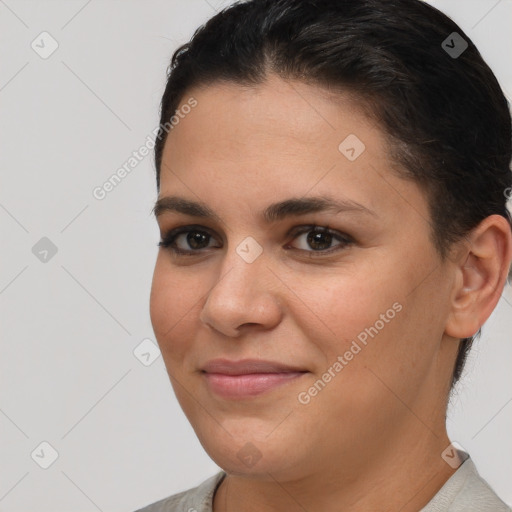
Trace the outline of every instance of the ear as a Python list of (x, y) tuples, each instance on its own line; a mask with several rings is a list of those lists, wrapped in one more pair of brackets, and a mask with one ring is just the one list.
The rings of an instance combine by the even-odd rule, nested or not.
[(491, 215), (483, 220), (460, 244), (458, 255), (456, 261), (456, 273), (451, 303), (451, 310), (446, 323), (445, 333), (455, 338), (468, 338), (474, 336), (491, 314), (499, 300), (505, 285), (512, 258), (512, 237), (510, 225), (506, 219), (499, 215)]

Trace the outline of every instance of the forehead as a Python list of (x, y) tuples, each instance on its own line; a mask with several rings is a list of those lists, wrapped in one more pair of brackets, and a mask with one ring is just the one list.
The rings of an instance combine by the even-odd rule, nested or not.
[(259, 144), (281, 146), (293, 146), (304, 145), (303, 149), (322, 151), (328, 148), (336, 150), (343, 137), (351, 133), (365, 139), (372, 147), (386, 153), (382, 134), (374, 122), (364, 115), (358, 104), (362, 102), (348, 92), (330, 92), (325, 88), (296, 81), (284, 80), (271, 74), (266, 81), (259, 85), (245, 86), (229, 82), (220, 82), (192, 90), (183, 98), (180, 108), (193, 96), (197, 102), (197, 107), (169, 135), (168, 139), (186, 139), (190, 144), (199, 142), (198, 146), (206, 150), (212, 150), (208, 146), (226, 142), (237, 143), (248, 156), (258, 152)]
[(323, 88), (298, 82), (285, 81), (272, 75), (263, 85), (247, 87), (231, 83), (219, 83), (191, 90), (183, 99), (182, 106), (193, 97), (198, 104), (170, 131), (163, 153), (161, 176), (161, 195), (197, 195), (214, 203), (229, 198), (235, 202), (234, 192), (245, 202), (257, 202), (262, 198), (279, 199), (313, 193), (334, 195), (364, 204), (370, 208), (378, 208), (380, 203), (404, 203), (401, 194), (409, 194), (412, 186), (421, 197), (421, 192), (413, 183), (398, 179), (393, 171), (384, 135), (376, 123), (367, 117), (348, 93), (333, 94)]

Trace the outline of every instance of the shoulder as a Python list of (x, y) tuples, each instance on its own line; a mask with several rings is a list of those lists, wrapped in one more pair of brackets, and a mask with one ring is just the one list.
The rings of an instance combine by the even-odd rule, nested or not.
[(467, 458), (452, 476), (447, 480), (443, 486), (427, 505), (419, 512), (511, 512), (511, 508), (501, 500), (490, 486), (479, 474), (475, 465), (467, 453)]
[(206, 480), (196, 487), (190, 489), (163, 499), (134, 512), (212, 512), (213, 497), (216, 489), (226, 475), (225, 471), (219, 471), (218, 473)]

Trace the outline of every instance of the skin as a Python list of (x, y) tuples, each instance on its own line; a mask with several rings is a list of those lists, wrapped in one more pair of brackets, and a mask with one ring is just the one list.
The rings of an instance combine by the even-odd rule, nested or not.
[[(442, 261), (431, 240), (427, 198), (415, 183), (401, 179), (392, 171), (384, 136), (379, 127), (362, 113), (350, 97), (301, 83), (285, 81), (271, 75), (265, 83), (252, 88), (226, 83), (190, 90), (184, 101), (193, 96), (199, 104), (170, 132), (164, 149), (159, 198), (173, 195), (205, 203), (220, 217), (217, 221), (164, 210), (157, 218), (161, 235), (178, 226), (199, 225), (211, 235), (193, 256), (177, 256), (168, 248), (159, 249), (151, 293), (150, 316), (177, 399), (206, 451), (227, 474), (214, 496), (214, 511), (366, 511), (371, 510), (416, 511), (423, 507), (455, 471), (440, 456), (449, 443), (445, 425), (445, 411), (459, 338), (474, 334), (491, 313), (499, 298), (512, 254), (510, 228), (503, 217), (489, 216)], [(199, 368), (206, 362), (222, 356), (229, 359), (260, 358), (296, 365), (308, 371), (298, 379), (251, 399), (227, 400), (211, 392)], [(271, 203), (287, 199), (323, 195), (356, 202), (372, 211), (319, 212), (290, 217), (268, 224), (258, 214)], [(360, 333), (377, 322), (397, 302), (403, 307), (308, 404), (299, 403), (298, 394), (308, 390), (347, 350)], [(349, 244), (327, 239), (323, 255), (306, 241), (308, 233), (289, 235), (294, 226), (326, 226), (355, 240)], [(354, 161), (349, 161), (337, 148), (349, 134), (356, 134), (367, 149)], [(249, 264), (235, 250), (248, 235), (256, 240), (264, 252)], [(252, 466), (243, 462), (250, 442), (261, 458)], [(177, 243), (181, 249), (193, 251), (184, 234)]]

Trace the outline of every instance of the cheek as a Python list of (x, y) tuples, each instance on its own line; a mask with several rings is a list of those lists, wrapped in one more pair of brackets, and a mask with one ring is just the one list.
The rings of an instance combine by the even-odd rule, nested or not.
[[(327, 287), (327, 280), (301, 281), (303, 287), (305, 302), (315, 314), (308, 310), (304, 316), (296, 315), (303, 323), (298, 327), (305, 332), (310, 342), (316, 344), (322, 356), (315, 368), (316, 372), (301, 389), (300, 404), (309, 403), (306, 410), (314, 417), (344, 418), (349, 410), (354, 418), (374, 418), (374, 424), (387, 425), (388, 411), (398, 412), (400, 403), (388, 387), (404, 397), (408, 395), (407, 382), (413, 383), (418, 368), (414, 368), (418, 355), (413, 345), (421, 341), (413, 338), (415, 329), (409, 314), (412, 305), (406, 297), (409, 290), (405, 278), (393, 277), (388, 273), (374, 279), (368, 273), (340, 275)], [(355, 429), (345, 423), (342, 427), (337, 422), (335, 427), (326, 425), (326, 429), (333, 429), (332, 435), (336, 436), (336, 429), (342, 429), (346, 435), (358, 438), (358, 429), (369, 428), (369, 436), (374, 426), (359, 426)], [(375, 412), (377, 403), (379, 412)], [(317, 332), (315, 326), (322, 330)]]
[(199, 307), (198, 302), (201, 295), (191, 275), (176, 272), (165, 260), (165, 255), (159, 255), (154, 271), (150, 297), (150, 316), (154, 332), (165, 360), (172, 354), (172, 358), (180, 358), (186, 346), (190, 346), (190, 339), (193, 335), (194, 323), (194, 306)]
[(311, 343), (316, 344), (322, 356), (316, 369), (320, 374), (327, 370), (342, 356), (345, 361), (336, 383), (361, 394), (365, 388), (369, 397), (378, 392), (379, 383), (370, 371), (384, 376), (391, 383), (398, 384), (423, 372), (431, 359), (433, 347), (429, 340), (429, 333), (437, 327), (433, 312), (425, 310), (425, 305), (431, 298), (428, 292), (429, 283), (425, 283), (412, 293), (413, 285), (425, 276), (403, 258), (399, 260), (389, 256), (380, 259), (379, 272), (369, 265), (348, 269), (321, 279), (314, 277), (300, 279), (301, 286), (299, 294), (305, 305), (303, 314), (294, 314)]
[[(309, 328), (305, 331), (311, 333), (315, 323), (324, 334), (322, 338), (330, 340), (331, 349), (335, 351), (344, 350), (351, 340), (364, 337), (365, 330), (373, 326), (377, 322), (380, 331), (384, 332), (386, 328), (382, 325), (381, 315), (385, 315), (387, 320), (394, 320), (397, 307), (393, 310), (393, 304), (401, 301), (402, 294), (396, 280), (378, 283), (368, 274), (358, 272), (357, 274), (340, 272), (331, 274), (321, 279), (317, 277), (301, 279), (301, 287), (298, 293), (306, 306), (304, 313), (296, 318), (302, 318), (309, 323)], [(386, 326), (391, 323), (387, 321)]]

